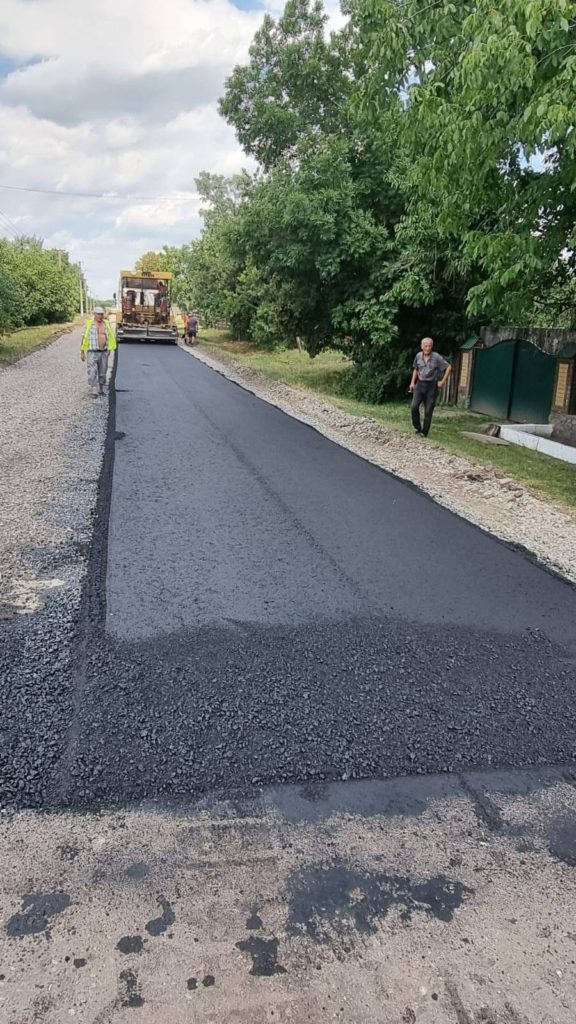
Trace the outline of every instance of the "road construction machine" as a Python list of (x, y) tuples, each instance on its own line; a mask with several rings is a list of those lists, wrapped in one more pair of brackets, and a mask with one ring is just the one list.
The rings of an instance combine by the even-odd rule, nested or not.
[(171, 294), (173, 275), (166, 272), (138, 274), (131, 271), (122, 271), (120, 276), (119, 291), (116, 297), (117, 304), (116, 321), (116, 335), (118, 342), (130, 340), (141, 341), (162, 341), (176, 344), (178, 340), (178, 329), (172, 313)]

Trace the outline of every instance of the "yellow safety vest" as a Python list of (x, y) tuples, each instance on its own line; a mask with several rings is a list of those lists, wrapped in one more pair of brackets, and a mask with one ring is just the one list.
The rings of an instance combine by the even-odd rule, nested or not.
[[(81, 346), (81, 351), (87, 351), (89, 347), (91, 329), (94, 322), (93, 318), (86, 321), (85, 330)], [(117, 345), (115, 334), (109, 322), (106, 319), (104, 322), (106, 327), (107, 337), (107, 345), (109, 350), (113, 350), (116, 349)]]

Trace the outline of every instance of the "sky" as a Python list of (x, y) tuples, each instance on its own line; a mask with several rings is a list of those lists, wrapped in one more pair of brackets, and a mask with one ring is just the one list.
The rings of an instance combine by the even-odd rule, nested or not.
[[(47, 246), (68, 249), (74, 262), (81, 262), (93, 295), (106, 299), (114, 293), (120, 269), (130, 269), (142, 252), (188, 241), (200, 233), (199, 203), (194, 194), (194, 180), (202, 170), (229, 175), (254, 166), (237, 143), (233, 132), (218, 115), (217, 105), (225, 80), (235, 65), (246, 61), (249, 44), (266, 11), (278, 15), (284, 6), (283, 0), (0, 0), (0, 186), (88, 193), (115, 193), (122, 198), (71, 197), (0, 188), (0, 235), (31, 234), (44, 238)], [(342, 23), (338, 0), (324, 0), (332, 28)]]

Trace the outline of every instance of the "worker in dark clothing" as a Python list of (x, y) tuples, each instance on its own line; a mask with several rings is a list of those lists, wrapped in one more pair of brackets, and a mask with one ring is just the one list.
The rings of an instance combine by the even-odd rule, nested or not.
[[(451, 365), (440, 355), (433, 351), (433, 340), (429, 338), (424, 338), (421, 343), (421, 351), (416, 354), (413, 365), (413, 371), (410, 388), (413, 394), (412, 407), (412, 422), (416, 433), (424, 436), (428, 435), (436, 402), (439, 392), (444, 386), (452, 371)], [(420, 415), (420, 407), (423, 403), (425, 411), (424, 422), (422, 426)]]
[(189, 313), (187, 318), (185, 327), (187, 342), (187, 344), (192, 345), (196, 344), (199, 322), (197, 316), (193, 313)]
[(167, 323), (168, 317), (168, 291), (165, 282), (159, 281), (157, 285), (157, 290), (154, 296), (155, 317), (155, 321), (161, 323)]

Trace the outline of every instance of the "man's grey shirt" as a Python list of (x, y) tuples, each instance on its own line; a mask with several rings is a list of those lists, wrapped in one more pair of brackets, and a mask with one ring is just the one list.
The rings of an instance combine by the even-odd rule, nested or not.
[(418, 370), (418, 379), (423, 382), (434, 381), (438, 381), (449, 364), (442, 356), (433, 351), (430, 356), (427, 362), (421, 351), (416, 354), (413, 364), (414, 369)]

